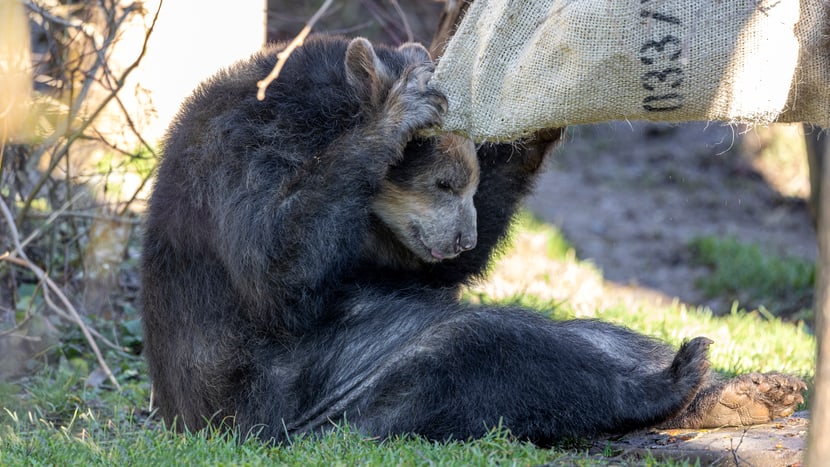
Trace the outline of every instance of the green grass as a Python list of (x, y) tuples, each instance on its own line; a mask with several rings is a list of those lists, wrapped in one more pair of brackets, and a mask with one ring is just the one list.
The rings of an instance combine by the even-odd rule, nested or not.
[[(115, 423), (101, 414), (79, 410), (62, 425), (35, 417), (31, 414), (5, 413), (0, 424), (0, 466), (30, 465), (268, 465), (327, 466), (352, 465), (443, 465), (450, 466), (503, 465), (552, 465), (583, 466), (608, 465), (618, 461), (611, 452), (590, 455), (578, 447), (567, 449), (541, 449), (527, 443), (514, 441), (505, 430), (496, 428), (483, 438), (470, 442), (431, 442), (416, 438), (370, 439), (349, 430), (348, 426), (334, 427), (330, 433), (319, 438), (306, 437), (293, 440), (289, 446), (270, 446), (254, 440), (242, 441), (231, 435), (213, 430), (181, 434), (132, 419)], [(641, 458), (641, 465), (691, 465), (685, 461), (669, 462)], [(123, 407), (114, 410), (130, 411)]]
[(518, 232), (527, 231), (541, 234), (546, 237), (546, 247), (545, 252), (548, 258), (552, 260), (567, 260), (573, 257), (575, 251), (573, 246), (565, 237), (560, 230), (549, 224), (529, 211), (523, 209), (516, 217), (512, 226), (512, 236), (515, 236)]
[(710, 268), (711, 273), (701, 278), (696, 284), (710, 297), (721, 297), (757, 308), (763, 307), (777, 315), (809, 319), (812, 315), (811, 308), (811, 299), (815, 277), (815, 267), (813, 263), (795, 258), (780, 257), (762, 252), (759, 245), (744, 243), (735, 238), (700, 237), (693, 240), (691, 246), (697, 262)]
[[(439, 443), (410, 438), (383, 440), (368, 439), (342, 426), (319, 438), (299, 438), (284, 446), (270, 446), (254, 441), (242, 441), (215, 431), (181, 434), (165, 429), (149, 410), (150, 387), (144, 362), (135, 355), (111, 351), (106, 358), (124, 389), (120, 392), (113, 391), (106, 381), (95, 383), (87, 377), (94, 372), (94, 362), (77, 337), (50, 352), (46, 369), (28, 377), (0, 385), (0, 465), (304, 465), (540, 465), (617, 465), (629, 463), (603, 447), (600, 441), (589, 456), (587, 442), (572, 442), (553, 449), (541, 449), (513, 439), (505, 430), (495, 429), (482, 440)], [(768, 313), (735, 309), (727, 316), (717, 317), (707, 310), (674, 305), (658, 308), (637, 308), (618, 305), (597, 308), (592, 316), (619, 323), (677, 345), (682, 341), (703, 334), (715, 340), (710, 353), (714, 368), (727, 374), (775, 370), (799, 374), (811, 382), (814, 370), (815, 341), (803, 324), (782, 321)], [(546, 236), (550, 261), (569, 261), (598, 275), (591, 265), (579, 262), (560, 232), (525, 215), (516, 229)], [(529, 305), (555, 318), (568, 318), (576, 314), (569, 302), (528, 295), (499, 299)], [(141, 339), (132, 320), (112, 326), (122, 338)], [(682, 461), (658, 461), (648, 458), (637, 460), (640, 465), (695, 465)], [(495, 299), (478, 295), (474, 299), (487, 302)], [(515, 250), (507, 249), (505, 255), (519, 254)]]

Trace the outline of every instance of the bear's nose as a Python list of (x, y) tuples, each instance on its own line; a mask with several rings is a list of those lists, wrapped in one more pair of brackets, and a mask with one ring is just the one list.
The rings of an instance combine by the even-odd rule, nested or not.
[(472, 249), (476, 246), (477, 238), (475, 234), (467, 236), (459, 232), (456, 237), (455, 248), (457, 254), (463, 251), (467, 251)]

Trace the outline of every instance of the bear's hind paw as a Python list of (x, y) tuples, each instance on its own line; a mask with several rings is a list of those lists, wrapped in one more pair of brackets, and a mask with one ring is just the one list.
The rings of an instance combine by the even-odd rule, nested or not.
[(704, 417), (700, 427), (743, 426), (765, 423), (777, 418), (785, 417), (791, 415), (797, 406), (804, 401), (801, 392), (807, 388), (804, 382), (794, 376), (777, 373), (751, 373), (736, 377), (728, 382), (721, 391), (718, 400)]

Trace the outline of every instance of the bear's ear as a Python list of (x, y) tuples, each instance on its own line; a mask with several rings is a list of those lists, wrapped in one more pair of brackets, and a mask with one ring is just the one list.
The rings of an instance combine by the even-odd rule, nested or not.
[(414, 64), (427, 63), (431, 63), (432, 59), (427, 49), (422, 44), (415, 42), (407, 42), (398, 47), (398, 51), (405, 56), (407, 63)]
[(375, 103), (379, 96), (381, 87), (385, 77), (388, 73), (384, 64), (380, 61), (371, 44), (367, 39), (358, 37), (352, 40), (348, 45), (345, 58), (346, 78), (348, 84), (352, 86), (359, 97), (363, 100)]

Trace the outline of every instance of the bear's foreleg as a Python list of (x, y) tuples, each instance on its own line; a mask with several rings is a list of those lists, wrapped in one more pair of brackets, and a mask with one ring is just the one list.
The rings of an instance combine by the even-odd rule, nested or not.
[[(370, 199), (377, 191), (390, 166), (402, 159), (405, 145), (416, 131), (437, 124), (447, 105), (446, 98), (428, 85), (433, 66), (423, 46), (407, 45), (402, 53), (413, 60), (398, 77), (392, 77), (367, 40), (356, 39), (349, 43), (344, 61), (348, 78), (343, 92), (362, 95), (359, 123), (347, 130), (318, 154), (309, 158), (285, 176), (281, 183), (234, 189), (218, 206), (219, 245), (215, 249), (220, 254), (240, 297), (244, 297), (248, 318), (267, 327), (299, 334), (313, 327), (326, 308), (325, 296), (319, 292), (332, 289), (331, 282), (353, 267), (361, 253), (354, 240), (363, 238), (368, 228)], [(257, 181), (261, 176), (253, 164), (248, 179)]]

